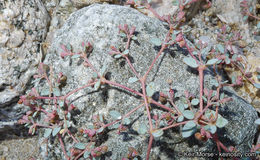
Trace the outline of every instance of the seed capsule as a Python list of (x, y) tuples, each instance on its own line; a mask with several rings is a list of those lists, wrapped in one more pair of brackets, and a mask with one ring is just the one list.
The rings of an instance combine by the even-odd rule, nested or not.
[(207, 139), (204, 135), (203, 137), (200, 132), (196, 132), (198, 133), (195, 133), (195, 138), (200, 141), (207, 141)]
[(167, 103), (167, 99), (164, 97), (160, 96), (159, 99), (159, 100), (162, 104), (166, 104)]

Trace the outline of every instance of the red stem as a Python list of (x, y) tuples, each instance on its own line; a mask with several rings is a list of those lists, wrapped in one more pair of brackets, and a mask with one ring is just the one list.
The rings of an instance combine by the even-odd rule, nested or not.
[(200, 112), (202, 112), (203, 108), (203, 97), (202, 99), (203, 95), (203, 87), (204, 83), (203, 85), (204, 77), (204, 72), (203, 74), (204, 69), (204, 65), (203, 67), (199, 66), (198, 69), (199, 73), (200, 85)]
[(149, 143), (147, 151), (146, 160), (149, 160), (149, 156), (151, 151), (153, 139), (153, 135), (151, 134), (150, 133)]
[(67, 160), (71, 160), (70, 159), (66, 152), (65, 147), (60, 134), (58, 134), (58, 138), (61, 145), (62, 150)]
[(150, 133), (153, 129), (153, 127), (151, 117), (150, 111), (147, 99), (146, 92), (145, 83), (145, 79), (141, 79), (142, 88), (143, 94), (143, 98), (145, 102), (145, 105), (147, 112), (149, 123), (150, 129)]
[(114, 124), (122, 120), (124, 120), (122, 119), (127, 117), (135, 111), (142, 107), (144, 104), (142, 104), (140, 105), (129, 112), (123, 116), (123, 118), (119, 120), (117, 120), (113, 122), (107, 124), (102, 127), (105, 128)]

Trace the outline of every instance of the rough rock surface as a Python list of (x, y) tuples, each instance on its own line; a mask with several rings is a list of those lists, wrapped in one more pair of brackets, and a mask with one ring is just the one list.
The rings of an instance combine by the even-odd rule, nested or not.
[(41, 160), (40, 156), (39, 155), (39, 145), (37, 142), (37, 137), (31, 137), (21, 138), (17, 137), (19, 138), (7, 139), (4, 141), (0, 141), (0, 159), (3, 160), (15, 160), (13, 159), (25, 160), (34, 159)]
[[(60, 44), (70, 44), (75, 52), (81, 51), (81, 43), (88, 41), (93, 44), (94, 49), (89, 58), (90, 62), (94, 65), (97, 70), (101, 70), (102, 66), (107, 65), (106, 72), (110, 72), (110, 80), (126, 85), (136, 90), (140, 89), (139, 83), (129, 84), (128, 79), (133, 76), (126, 62), (122, 59), (114, 60), (108, 53), (110, 45), (113, 45), (123, 50), (125, 43), (118, 33), (118, 25), (123, 24), (127, 24), (130, 26), (136, 26), (137, 40), (132, 42), (130, 46), (130, 54), (134, 61), (133, 65), (141, 76), (146, 71), (159, 49), (150, 43), (150, 38), (158, 38), (163, 39), (167, 32), (165, 26), (159, 21), (141, 14), (137, 11), (127, 7), (116, 6), (112, 5), (93, 5), (82, 9), (72, 14), (65, 24), (54, 36), (53, 42), (44, 62), (52, 66), (55, 73), (63, 72), (68, 77), (67, 84), (62, 91), (63, 94), (84, 85), (87, 81), (91, 79), (92, 72), (90, 68), (85, 68), (78, 59), (69, 60), (69, 58), (63, 59), (59, 56), (61, 52)], [(81, 113), (75, 117), (76, 123), (72, 125), (77, 128), (82, 127), (87, 127), (91, 120), (91, 116), (98, 113), (103, 114), (109, 119), (108, 111), (112, 110), (116, 110), (123, 114), (135, 107), (141, 102), (137, 98), (114, 87), (107, 86), (97, 91), (91, 88), (85, 89), (70, 97), (73, 102), (79, 109)], [(241, 98), (235, 95), (232, 89), (227, 88), (225, 91), (226, 95), (231, 96), (234, 100), (228, 103), (222, 108), (220, 113), (229, 120), (229, 124), (223, 129), (219, 130), (221, 139), (225, 139), (224, 144), (229, 145), (234, 145), (241, 152), (249, 151), (257, 128), (253, 121), (257, 118), (256, 112), (253, 107)], [(148, 77), (147, 82), (154, 82), (158, 91), (166, 91), (169, 87), (167, 79), (174, 80), (171, 87), (177, 90), (177, 96), (182, 96), (185, 90), (189, 91), (194, 95), (198, 95), (198, 76), (181, 61), (186, 56), (184, 52), (175, 47), (171, 47), (160, 57)], [(209, 141), (204, 144), (197, 144), (193, 138), (183, 139), (176, 129), (165, 132), (170, 136), (164, 136), (154, 144), (151, 155), (151, 159), (172, 159), (176, 156), (178, 152), (199, 150), (212, 152), (216, 150), (215, 144)], [(143, 159), (145, 156), (148, 143), (148, 134), (144, 135), (137, 135), (136, 132), (128, 132), (123, 135), (117, 135), (115, 131), (109, 131), (107, 139), (103, 139), (103, 143), (109, 146), (110, 155), (105, 155), (112, 159), (119, 159), (126, 156), (128, 147), (135, 147)], [(134, 131), (142, 123), (148, 122), (143, 108), (131, 116), (131, 120), (135, 120), (131, 127)], [(47, 159), (61, 159), (62, 153), (56, 142), (49, 145), (49, 154)], [(210, 81), (211, 77), (209, 73), (206, 77), (206, 86), (210, 88)], [(46, 147), (42, 146), (44, 154)], [(84, 137), (80, 140), (84, 143)], [(66, 145), (70, 143), (65, 140)]]
[[(50, 18), (46, 11), (44, 6), (40, 0), (23, 0), (21, 1), (1, 1), (0, 11), (0, 121), (6, 121), (15, 120), (20, 117), (24, 112), (24, 108), (20, 108), (20, 106), (16, 105), (19, 96), (26, 90), (27, 84), (31, 79), (31, 76), (36, 72), (37, 66), (41, 59), (40, 48), (40, 43), (44, 40), (47, 33), (47, 29)], [(3, 126), (0, 122), (0, 131)]]
[[(193, 27), (188, 36), (189, 40), (194, 41), (201, 39), (208, 43), (213, 44), (222, 43), (217, 39), (217, 34), (223, 25), (227, 25), (231, 28), (227, 35), (229, 35), (233, 32), (239, 32), (242, 37), (242, 39), (233, 43), (232, 46), (236, 53), (243, 57), (243, 63), (247, 72), (253, 72), (253, 79), (256, 83), (260, 83), (256, 76), (257, 76), (256, 68), (259, 67), (260, 62), (260, 58), (259, 35), (259, 30), (256, 26), (257, 22), (256, 20), (243, 20), (244, 15), (242, 13), (242, 9), (239, 5), (239, 1), (235, 0), (225, 1), (219, 0), (212, 3), (212, 7), (205, 11), (197, 15), (189, 21), (189, 26)], [(245, 99), (256, 108), (260, 114), (260, 93), (258, 89), (253, 86), (250, 82), (244, 80), (245, 85), (241, 87), (237, 87), (235, 88), (239, 95)], [(226, 67), (225, 70), (230, 78), (233, 76), (237, 77), (242, 75), (240, 70), (235, 67)], [(248, 1), (250, 7), (259, 6), (256, 1)], [(252, 12), (256, 12), (254, 9)]]

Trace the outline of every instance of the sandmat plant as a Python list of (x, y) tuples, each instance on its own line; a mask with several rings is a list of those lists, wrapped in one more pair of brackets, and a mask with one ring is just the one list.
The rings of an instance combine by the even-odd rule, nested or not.
[[(220, 43), (214, 46), (209, 45), (200, 41), (195, 45), (187, 40), (181, 27), (185, 21), (185, 6), (197, 1), (195, 0), (183, 0), (176, 1), (179, 9), (176, 15), (170, 16), (159, 16), (151, 7), (149, 1), (142, 5), (139, 1), (128, 0), (128, 4), (139, 9), (145, 8), (153, 12), (169, 29), (167, 35), (163, 40), (156, 38), (151, 39), (151, 43), (155, 46), (161, 47), (159, 51), (144, 75), (139, 74), (132, 64), (129, 55), (131, 51), (129, 47), (132, 40), (136, 40), (135, 32), (136, 28), (127, 24), (119, 25), (119, 35), (123, 38), (127, 39), (124, 49), (120, 50), (114, 46), (111, 46), (108, 56), (113, 56), (115, 59), (124, 58), (135, 76), (129, 78), (128, 83), (141, 83), (141, 92), (137, 91), (113, 81), (108, 80), (105, 75), (108, 69), (104, 66), (99, 72), (91, 63), (88, 58), (93, 49), (92, 44), (88, 42), (82, 42), (83, 51), (78, 53), (74, 53), (71, 46), (63, 44), (61, 46), (63, 52), (59, 55), (62, 57), (79, 58), (83, 60), (83, 66), (91, 68), (93, 72), (92, 79), (86, 84), (64, 95), (61, 94), (61, 88), (66, 85), (67, 77), (62, 72), (57, 75), (53, 75), (53, 68), (42, 63), (39, 64), (38, 75), (33, 76), (37, 80), (43, 80), (47, 82), (49, 87), (41, 90), (34, 88), (26, 95), (20, 97), (19, 103), (29, 107), (31, 109), (18, 121), (29, 128), (29, 133), (34, 134), (38, 128), (44, 128), (44, 136), (47, 140), (51, 138), (57, 137), (64, 155), (67, 160), (78, 159), (81, 157), (92, 159), (98, 159), (109, 150), (109, 147), (104, 145), (96, 145), (99, 136), (106, 133), (108, 128), (117, 129), (117, 134), (128, 129), (128, 125), (132, 122), (129, 118), (131, 114), (143, 107), (147, 113), (147, 117), (149, 125), (141, 124), (138, 130), (139, 134), (149, 133), (149, 141), (146, 155), (146, 159), (149, 159), (153, 141), (164, 135), (164, 131), (176, 127), (181, 126), (181, 133), (182, 137), (187, 138), (193, 136), (199, 140), (204, 142), (211, 138), (216, 144), (219, 152), (231, 152), (235, 150), (235, 147), (226, 146), (219, 140), (217, 130), (228, 124), (228, 120), (223, 117), (219, 114), (219, 108), (226, 102), (232, 100), (230, 97), (226, 97), (221, 90), (223, 86), (231, 86), (242, 85), (241, 77), (234, 78), (231, 83), (228, 81), (223, 81), (219, 73), (219, 66), (232, 64), (239, 67), (239, 55), (233, 52), (231, 46), (232, 42), (240, 38), (238, 34), (234, 34), (233, 37), (227, 37), (225, 33), (226, 28), (224, 27), (219, 35)], [(68, 97), (73, 94), (87, 87), (93, 88), (93, 90), (100, 90), (102, 85), (109, 85), (118, 87), (142, 98), (139, 105), (123, 115), (116, 110), (109, 111), (109, 115), (114, 120), (109, 123), (104, 115), (93, 115), (92, 125), (87, 128), (79, 128), (77, 132), (87, 138), (87, 143), (80, 142), (70, 129), (72, 112), (77, 108), (71, 102)], [(147, 77), (160, 55), (162, 55), (166, 48), (173, 45), (178, 45), (188, 51), (189, 55), (182, 60), (189, 67), (198, 71), (200, 88), (198, 97), (191, 95), (187, 90), (185, 93), (184, 102), (178, 105), (175, 102), (175, 94), (173, 88), (169, 88), (169, 92), (167, 93), (161, 91), (157, 92), (154, 88), (154, 82), (147, 82)], [(212, 82), (215, 87), (215, 90), (204, 87), (204, 71), (209, 69), (213, 70), (215, 74), (215, 78)], [(134, 148), (129, 147), (129, 151), (124, 159), (136, 159), (140, 155)], [(73, 146), (69, 150), (63, 140), (66, 137), (70, 137), (73, 141)], [(152, 113), (154, 104), (163, 111), (161, 115)], [(244, 76), (257, 87), (260, 85), (252, 81), (241, 68), (241, 70)], [(251, 151), (256, 151), (259, 146), (255, 146)], [(39, 121), (39, 117), (44, 117), (44, 121)], [(212, 4), (207, 0), (208, 8)], [(167, 107), (165, 103), (169, 103), (172, 107)], [(49, 107), (43, 107), (43, 103), (46, 105)], [(162, 128), (160, 124), (165, 124)]]

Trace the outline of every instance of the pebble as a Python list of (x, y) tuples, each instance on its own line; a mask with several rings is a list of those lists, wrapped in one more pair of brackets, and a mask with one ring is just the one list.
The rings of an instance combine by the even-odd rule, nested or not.
[(25, 37), (25, 33), (21, 30), (14, 30), (11, 34), (11, 35), (7, 44), (8, 47), (11, 48), (15, 48), (19, 46), (23, 43)]

